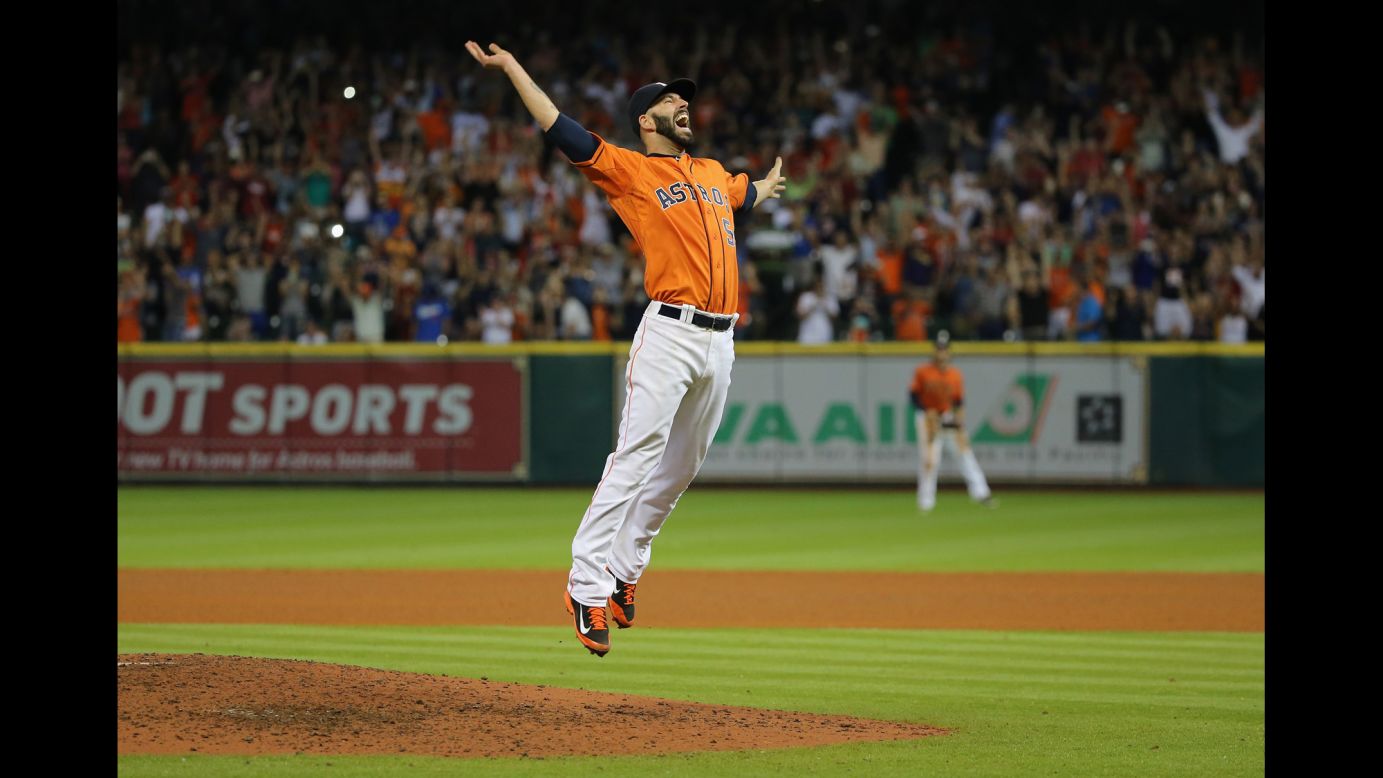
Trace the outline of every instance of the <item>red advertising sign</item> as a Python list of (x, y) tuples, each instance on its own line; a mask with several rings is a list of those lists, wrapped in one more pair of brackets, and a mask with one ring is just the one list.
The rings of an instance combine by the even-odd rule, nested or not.
[(156, 476), (358, 478), (523, 478), (526, 474), (523, 434), (523, 374), (513, 360), (354, 359), (334, 360), (302, 359), (122, 360), (118, 372), (118, 471), (121, 477)]

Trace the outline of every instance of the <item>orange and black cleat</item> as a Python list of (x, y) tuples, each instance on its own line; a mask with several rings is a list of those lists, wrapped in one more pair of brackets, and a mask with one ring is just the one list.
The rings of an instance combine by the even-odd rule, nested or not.
[(620, 629), (631, 627), (635, 614), (635, 591), (638, 584), (621, 581), (616, 575), (615, 580), (615, 590), (610, 596), (608, 600), (610, 615)]
[(566, 611), (574, 616), (574, 626), (579, 641), (593, 654), (602, 657), (610, 650), (609, 634), (605, 608), (587, 606), (572, 600), (569, 592), (564, 592)]

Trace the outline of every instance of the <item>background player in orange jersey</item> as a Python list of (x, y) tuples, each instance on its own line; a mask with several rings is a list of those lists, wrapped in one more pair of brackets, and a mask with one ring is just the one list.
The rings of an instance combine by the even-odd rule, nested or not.
[(944, 440), (954, 447), (971, 498), (988, 507), (996, 507), (984, 475), (971, 447), (965, 430), (963, 400), (963, 377), (960, 370), (951, 363), (948, 332), (943, 331), (938, 334), (932, 361), (921, 365), (916, 369), (910, 388), (910, 396), (915, 408), (915, 418), (919, 447), (918, 505), (922, 511), (929, 511), (935, 507), (937, 482)]
[(735, 216), (766, 200), (779, 197), (785, 186), (780, 157), (765, 178), (751, 182), (747, 174), (730, 175), (719, 162), (687, 154), (694, 141), (689, 107), (697, 86), (689, 79), (650, 83), (633, 92), (628, 105), (628, 121), (644, 147), (642, 153), (613, 146), (559, 111), (509, 52), (491, 42), (488, 54), (472, 40), (465, 47), (484, 67), (503, 71), (543, 131), (606, 196), (645, 254), (645, 287), (651, 302), (634, 336), (625, 377), (626, 399), (616, 448), (607, 458), (603, 474), (572, 542), (573, 563), (564, 599), (581, 644), (600, 657), (610, 650), (608, 620), (627, 628), (634, 619), (634, 589), (649, 561), (652, 540), (702, 465), (723, 413), (734, 357), (733, 332), (739, 298)]

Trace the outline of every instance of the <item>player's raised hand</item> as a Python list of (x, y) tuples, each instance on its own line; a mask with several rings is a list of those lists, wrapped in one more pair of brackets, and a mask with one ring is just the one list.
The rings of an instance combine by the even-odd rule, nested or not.
[(510, 65), (516, 64), (516, 60), (511, 53), (503, 49), (496, 43), (489, 44), (490, 54), (486, 54), (477, 42), (468, 40), (465, 45), (466, 48), (476, 60), (488, 69), (507, 70)]
[(525, 106), (543, 131), (550, 129), (560, 115), (558, 110), (547, 96), (529, 76), (513, 55), (495, 43), (490, 43), (488, 55), (473, 39), (465, 42), (466, 50), (481, 64), (486, 68), (500, 70), (507, 76), (517, 91)]
[(753, 182), (757, 190), (755, 202), (755, 207), (760, 202), (769, 199), (776, 199), (781, 197), (785, 189), (786, 177), (781, 175), (782, 159), (778, 156), (773, 167), (764, 179)]

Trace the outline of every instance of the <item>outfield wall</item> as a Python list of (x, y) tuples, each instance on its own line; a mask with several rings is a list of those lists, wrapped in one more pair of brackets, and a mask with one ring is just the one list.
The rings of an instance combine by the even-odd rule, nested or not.
[[(151, 344), (120, 347), (118, 367), (118, 477), (123, 481), (451, 482), (594, 483), (615, 440), (624, 393), (628, 344), (389, 345)], [(994, 483), (1219, 485), (1263, 486), (1265, 414), (1263, 345), (1175, 344), (1028, 344), (956, 343), (952, 351), (965, 376), (967, 425), (980, 463)], [(915, 479), (917, 458), (913, 415), (905, 392), (915, 366), (931, 352), (927, 344), (837, 344), (810, 348), (787, 344), (741, 343), (724, 417), (699, 480), (728, 483), (909, 483)], [(950, 463), (942, 481), (959, 477)]]

